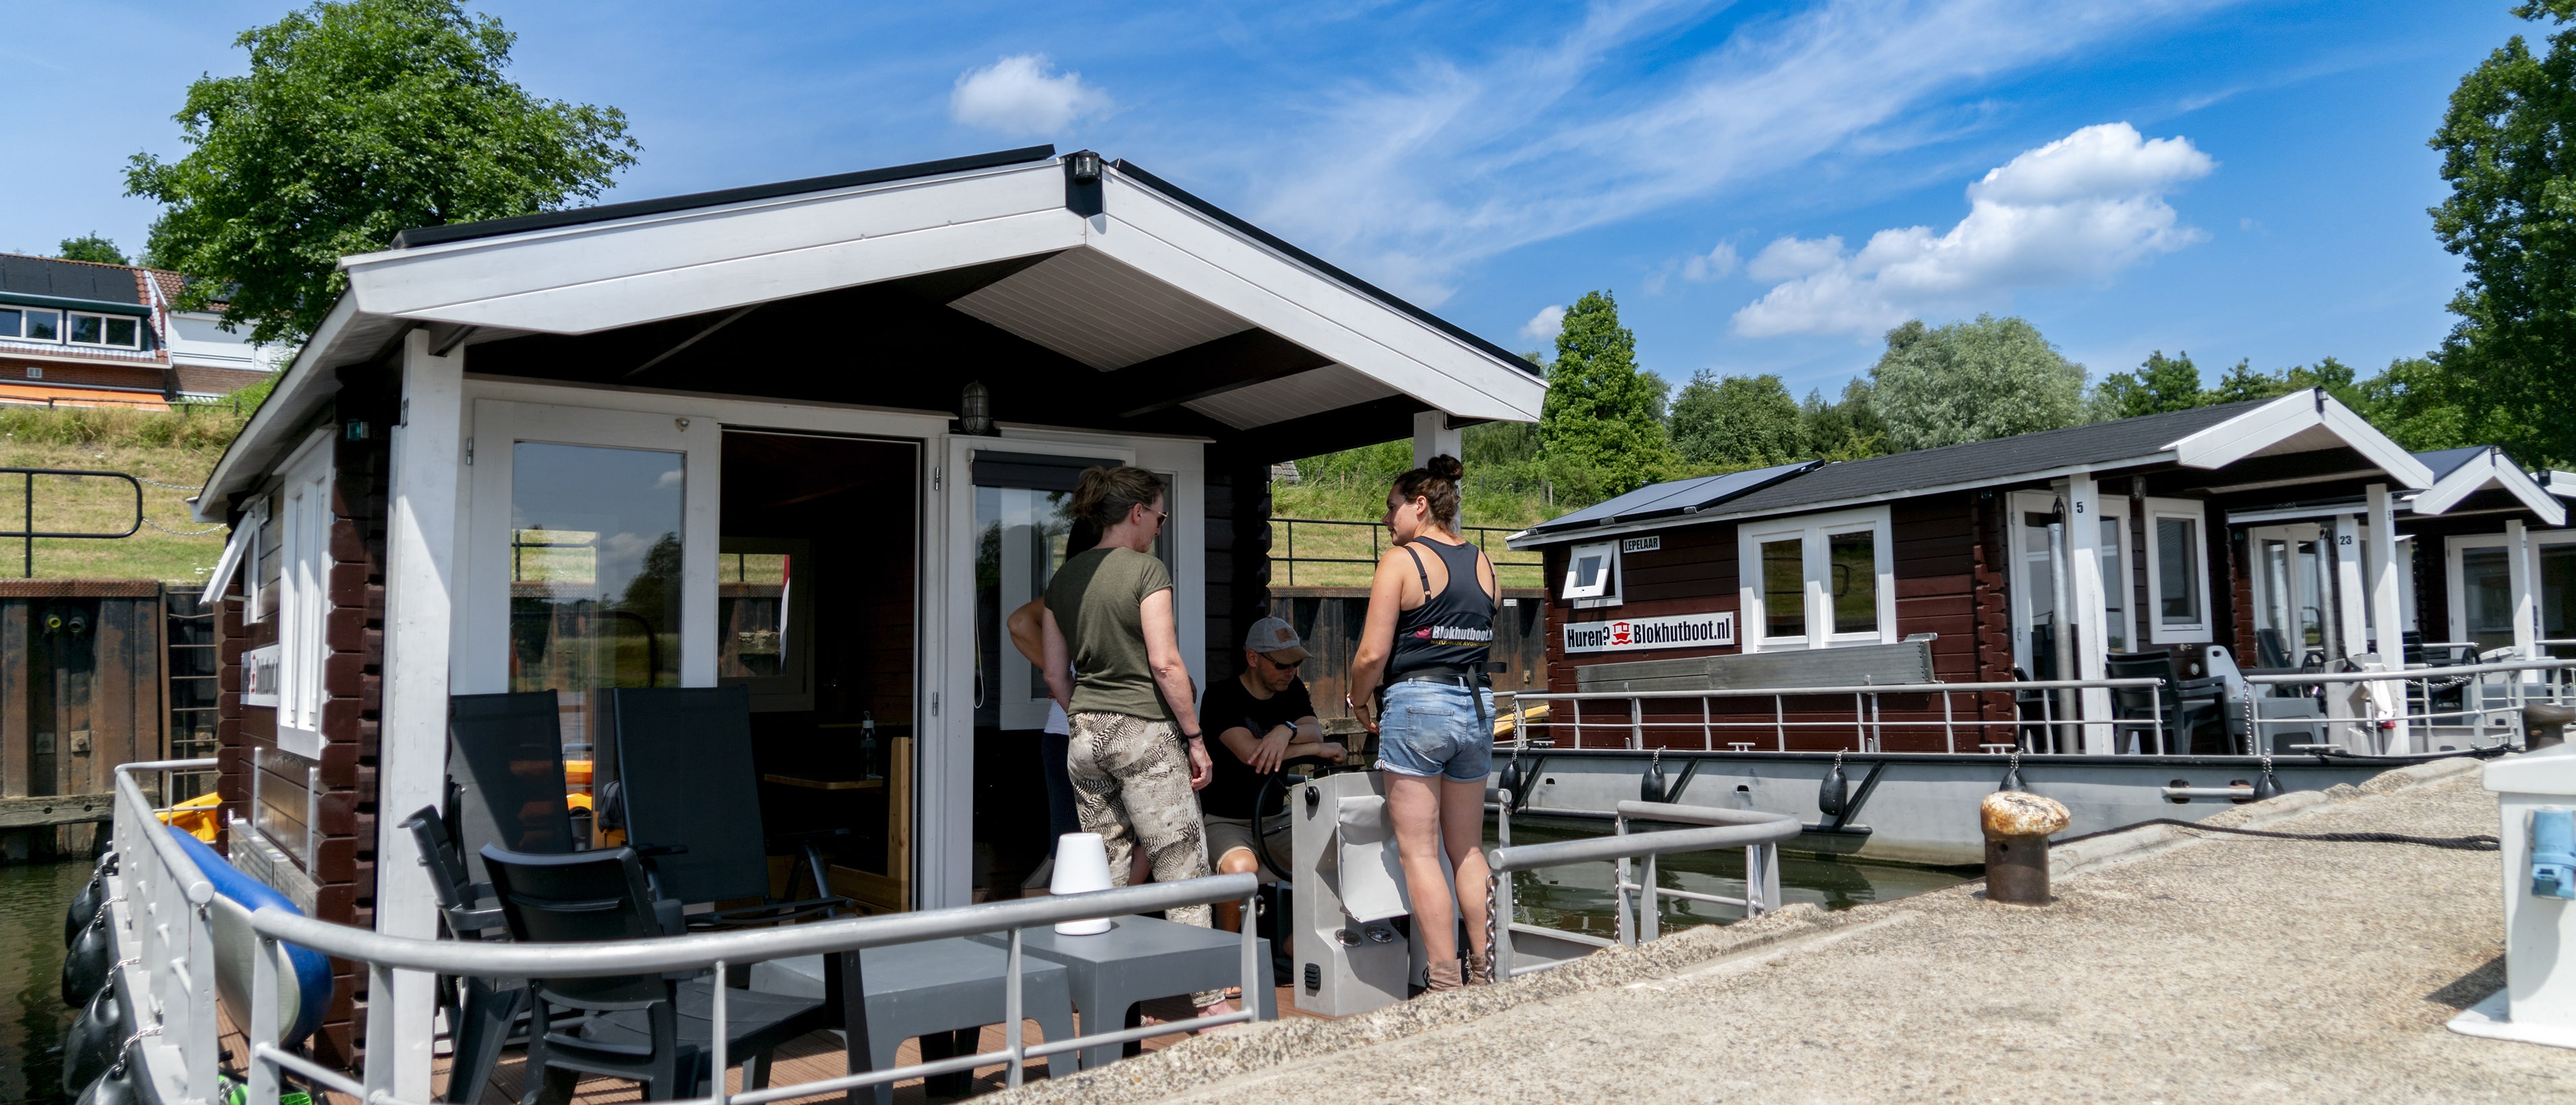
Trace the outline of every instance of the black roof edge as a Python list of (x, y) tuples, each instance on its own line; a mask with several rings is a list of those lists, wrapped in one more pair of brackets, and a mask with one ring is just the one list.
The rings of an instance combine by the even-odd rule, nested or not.
[(406, 229), (395, 234), (391, 248), (402, 249), (542, 229), (548, 229), (873, 184), (1053, 159), (1055, 146), (1046, 144), (1009, 150), (781, 182), (487, 220)]
[(1782, 482), (1809, 473), (1830, 463), (1819, 458), (1794, 463), (1794, 467), (1771, 478), (1738, 490), (1720, 498), (1684, 506), (1676, 506), (1625, 514), (1607, 516), (1557, 528), (1554, 522), (1542, 522), (1528, 527), (1523, 531), (1532, 535), (1571, 536), (1584, 530), (1691, 514), (1777, 485)]
[(1121, 158), (1112, 163), (1119, 171), (1265, 245), (1279, 251), (1363, 293), (1405, 313), (1531, 375), (1543, 377), (1543, 371), (1520, 356), (1453, 323), (1404, 300), (1248, 222), (1126, 160)]

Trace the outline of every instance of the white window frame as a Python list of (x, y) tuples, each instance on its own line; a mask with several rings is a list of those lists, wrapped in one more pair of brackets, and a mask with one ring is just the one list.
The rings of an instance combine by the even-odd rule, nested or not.
[[(119, 314), (84, 311), (65, 311), (59, 331), (63, 344), (91, 348), (140, 350), (141, 346), (142, 320)], [(104, 340), (107, 324), (111, 319), (125, 318), (136, 322), (136, 337), (133, 344), (123, 345)], [(99, 320), (102, 340), (98, 342), (83, 342), (72, 339), (72, 319), (90, 318)]]
[[(59, 309), (12, 304), (8, 308), (20, 312), (21, 320), (19, 331), (16, 335), (8, 335), (18, 340), (44, 342), (59, 344), (64, 343), (66, 335), (64, 312)], [(40, 313), (53, 316), (53, 337), (34, 337), (29, 322), (33, 316)]]
[[(2210, 532), (2204, 500), (2148, 497), (2143, 501), (2144, 529), (2141, 552), (2147, 572), (2146, 631), (2149, 644), (2209, 643), (2213, 641), (2212, 606), (2209, 565)], [(2197, 581), (2196, 619), (2192, 623), (2170, 625), (2164, 620), (2162, 588), (2162, 548), (2157, 536), (2157, 521), (2168, 518), (2192, 520), (2196, 536), (2191, 577)], [(2132, 639), (2136, 636), (2137, 619), (2133, 618)]]
[(327, 690), (324, 684), (331, 566), (330, 536), (335, 516), (331, 506), (333, 471), (330, 429), (317, 430), (280, 468), (281, 486), (278, 492), (280, 591), (278, 638), (281, 651), (276, 725), (280, 749), (318, 760), (323, 741), (320, 731)]
[[(1884, 505), (1742, 523), (1737, 532), (1743, 650), (1753, 652), (1898, 642), (1893, 571), (1894, 551), (1889, 508)], [(1829, 538), (1857, 531), (1872, 534), (1878, 627), (1872, 632), (1832, 633)], [(1801, 540), (1806, 633), (1798, 636), (1763, 637), (1768, 622), (1762, 589), (1760, 545), (1792, 537)]]
[(256, 500), (246, 513), (243, 524), (248, 532), (239, 569), (243, 576), (244, 624), (256, 624), (268, 620), (263, 605), (266, 587), (262, 574), (265, 557), (262, 551), (262, 543), (268, 522), (273, 515), (270, 497), (262, 496)]
[(24, 333), (25, 327), (24, 315), (30, 308), (21, 305), (9, 303), (0, 303), (0, 312), (7, 312), (19, 315), (14, 329), (9, 332), (0, 332), (0, 339), (17, 339)]
[[(1560, 598), (1568, 601), (1577, 609), (1613, 607), (1623, 604), (1624, 568), (1622, 561), (1621, 542), (1614, 540), (1575, 545), (1569, 550), (1566, 570), (1560, 584)], [(1577, 584), (1576, 567), (1586, 556), (1599, 555), (1605, 558), (1605, 570), (1600, 580), (1588, 587)]]
[[(2447, 641), (2471, 641), (2466, 619), (2466, 607), (2464, 551), (2473, 548), (2501, 548), (2510, 551), (2511, 542), (2507, 533), (2453, 535), (2445, 538), (2444, 582), (2447, 599)], [(2545, 546), (2576, 543), (2576, 528), (2548, 529), (2527, 528), (2525, 532), (2528, 559), (2523, 568), (2533, 599), (2535, 616), (2541, 620), (2528, 628), (2534, 640), (2543, 640), (2546, 613), (2538, 607), (2544, 593), (2541, 577), (2541, 552)]]

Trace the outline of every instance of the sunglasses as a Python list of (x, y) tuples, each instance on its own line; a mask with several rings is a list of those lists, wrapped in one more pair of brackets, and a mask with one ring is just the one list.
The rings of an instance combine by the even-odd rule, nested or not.
[(1264, 656), (1263, 662), (1276, 671), (1284, 673), (1294, 671), (1301, 667), (1302, 662), (1283, 662), (1271, 660)]

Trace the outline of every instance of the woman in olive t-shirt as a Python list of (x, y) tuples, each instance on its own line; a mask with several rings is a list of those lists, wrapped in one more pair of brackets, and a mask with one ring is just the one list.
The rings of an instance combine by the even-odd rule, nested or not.
[[(1068, 560), (1056, 572), (1045, 595), (1043, 671), (1052, 695), (1066, 709), (1071, 730), (1068, 763), (1083, 829), (1103, 836), (1113, 883), (1125, 885), (1134, 849), (1141, 840), (1157, 881), (1173, 882), (1210, 875), (1199, 810), (1192, 792), (1206, 785), (1213, 771), (1196, 715), (1192, 681), (1180, 655), (1170, 572), (1150, 551), (1165, 518), (1163, 481), (1149, 471), (1125, 466), (1085, 470), (1072, 497), (1071, 510), (1102, 528), (1100, 545)], [(1171, 921), (1210, 927), (1210, 907), (1196, 904), (1166, 911)], [(1204, 1016), (1233, 1010), (1222, 989), (1192, 995)]]

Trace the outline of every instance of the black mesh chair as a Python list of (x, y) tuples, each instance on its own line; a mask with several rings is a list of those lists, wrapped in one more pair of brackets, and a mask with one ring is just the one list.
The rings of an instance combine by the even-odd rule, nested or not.
[[(640, 975), (535, 980), (523, 1105), (537, 1105), (541, 1098), (568, 1102), (578, 1075), (586, 1073), (640, 1081), (646, 1101), (702, 1096), (723, 1072), (711, 1069), (709, 1049), (714, 986), (724, 981), (702, 973), (695, 977)], [(513, 938), (522, 942), (589, 942), (640, 939), (671, 935), (646, 886), (644, 863), (632, 848), (620, 847), (560, 855), (522, 854), (488, 846), (480, 851)], [(742, 1057), (745, 1089), (766, 1088), (774, 1049), (827, 1023), (823, 1000), (729, 989), (726, 995), (726, 1055)], [(553, 1028), (554, 1005), (588, 1014), (569, 1032)]]
[(2184, 698), (2169, 650), (2150, 650), (2128, 653), (2114, 653), (2105, 657), (2105, 676), (2111, 679), (2155, 678), (2161, 681), (2157, 686), (2112, 688), (2114, 735), (2127, 734), (2133, 740), (2141, 740), (2140, 734), (2153, 734), (2161, 717), (2164, 727), (2162, 746), (2154, 749), (2157, 754), (2189, 753), (2196, 728), (2203, 723), (2223, 722), (2222, 706), (2215, 695), (2203, 698)]
[[(648, 859), (658, 896), (692, 906), (747, 901), (760, 904), (689, 915), (687, 927), (700, 930), (739, 927), (837, 915), (850, 901), (826, 894), (826, 871), (817, 840), (847, 833), (846, 828), (771, 837), (764, 832), (750, 732), (748, 688), (737, 686), (717, 688), (622, 688), (605, 691), (614, 777), (600, 792), (600, 805), (626, 833), (626, 841)], [(801, 873), (811, 875), (819, 897), (785, 902), (770, 897), (769, 855), (790, 853), (800, 858)]]

